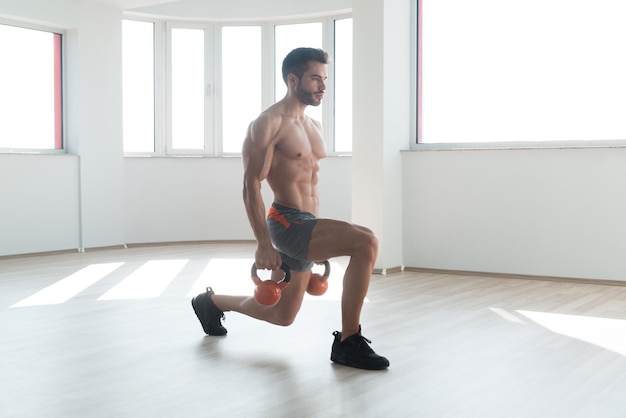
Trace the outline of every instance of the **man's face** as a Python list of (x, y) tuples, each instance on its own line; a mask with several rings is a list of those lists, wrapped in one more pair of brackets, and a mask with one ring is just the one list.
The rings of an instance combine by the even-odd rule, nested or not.
[(298, 81), (295, 92), (300, 101), (306, 105), (317, 106), (321, 103), (326, 86), (325, 82), (327, 78), (326, 65), (315, 61), (309, 62), (309, 68)]

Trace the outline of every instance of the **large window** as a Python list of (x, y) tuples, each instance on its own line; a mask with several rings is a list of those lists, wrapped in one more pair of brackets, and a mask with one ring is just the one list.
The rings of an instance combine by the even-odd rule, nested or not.
[[(329, 153), (347, 153), (351, 152), (352, 38), (352, 19), (348, 17), (326, 18), (315, 21), (274, 24), (270, 22), (259, 24), (212, 24), (165, 22), (125, 21), (123, 26), (124, 106), (124, 149), (126, 153), (213, 155), (240, 154), (248, 125), (265, 108), (285, 96), (286, 89), (281, 72), (282, 60), (291, 49), (302, 46), (325, 48), (331, 56), (328, 85), (329, 92), (320, 106), (307, 108), (307, 114), (322, 122)], [(340, 85), (336, 92), (331, 88), (336, 78)]]
[(222, 119), (222, 152), (227, 153), (240, 153), (247, 128), (249, 122), (256, 118), (262, 109), (262, 39), (260, 26), (227, 26), (222, 28), (221, 58), (222, 70), (221, 85)]
[(154, 152), (155, 148), (155, 121), (154, 116), (155, 112), (154, 75), (155, 70), (154, 59), (154, 23), (147, 22), (124, 20), (123, 25), (123, 140), (125, 152)]
[(19, 151), (46, 150), (58, 150), (63, 148), (62, 75), (62, 35), (51, 31), (0, 24), (0, 55), (1, 59), (0, 70), (0, 149)]
[(493, 143), (515, 141), (521, 142), (590, 141), (595, 144), (603, 140), (626, 140), (626, 99), (626, 56), (623, 52), (626, 35), (626, 3), (618, 0), (599, 0), (591, 2), (560, 0), (535, 0), (522, 3), (493, 0), (418, 0), (418, 141), (422, 143)]
[[(282, 62), (285, 56), (292, 50), (298, 47), (303, 47), (322, 48), (322, 22), (314, 22), (310, 23), (283, 25), (276, 25), (275, 31), (275, 100), (279, 100), (283, 98), (287, 92), (287, 88), (282, 76)], [(319, 121), (324, 125), (323, 114), (323, 110), (324, 102), (318, 106), (308, 106), (306, 109), (306, 114)]]
[(205, 98), (206, 94), (205, 87), (207, 83), (205, 76), (205, 31), (201, 29), (173, 28), (171, 32), (171, 87), (170, 94), (171, 116), (170, 149), (187, 150), (205, 150), (205, 117), (206, 113)]
[(352, 55), (352, 19), (341, 19), (335, 21), (335, 34), (334, 81), (333, 94), (334, 92), (334, 151), (338, 153), (344, 153), (351, 152), (352, 148)]

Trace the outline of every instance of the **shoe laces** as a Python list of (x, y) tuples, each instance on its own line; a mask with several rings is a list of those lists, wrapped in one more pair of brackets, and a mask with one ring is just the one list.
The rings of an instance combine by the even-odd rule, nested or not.
[(360, 334), (359, 333), (357, 338), (355, 338), (358, 342), (357, 344), (362, 347), (367, 349), (373, 352), (373, 351), (369, 345), (370, 343), (371, 345), (372, 341), (365, 337)]
[(360, 334), (360, 332), (356, 334), (355, 334), (347, 339), (346, 341), (348, 341), (349, 340), (351, 344), (370, 353), (374, 353), (374, 350), (368, 345), (372, 343), (372, 341)]

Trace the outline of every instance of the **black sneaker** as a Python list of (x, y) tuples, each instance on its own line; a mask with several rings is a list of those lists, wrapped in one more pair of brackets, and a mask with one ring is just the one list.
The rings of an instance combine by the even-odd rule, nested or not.
[(386, 358), (376, 354), (372, 348), (367, 344), (372, 342), (361, 335), (360, 328), (358, 333), (348, 337), (345, 341), (341, 342), (341, 332), (337, 331), (333, 332), (334, 338), (330, 359), (335, 363), (356, 368), (372, 370), (381, 370), (389, 367), (389, 362)]
[(224, 314), (212, 301), (211, 297), (214, 293), (211, 287), (207, 287), (206, 292), (194, 297), (191, 302), (193, 309), (201, 324), (205, 333), (214, 336), (222, 336), (227, 334), (227, 329), (221, 325), (221, 319), (225, 319)]

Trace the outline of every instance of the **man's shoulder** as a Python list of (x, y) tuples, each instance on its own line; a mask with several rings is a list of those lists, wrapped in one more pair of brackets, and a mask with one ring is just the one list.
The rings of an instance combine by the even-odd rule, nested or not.
[(283, 115), (282, 111), (278, 108), (274, 106), (270, 106), (270, 107), (261, 112), (257, 117), (252, 123), (255, 125), (268, 126), (274, 126), (279, 127), (283, 122)]
[(269, 108), (259, 114), (256, 119), (251, 122), (249, 128), (249, 135), (250, 140), (255, 141), (259, 140), (263, 142), (272, 141), (276, 141), (283, 126), (283, 114), (275, 109)]
[(277, 109), (273, 109), (270, 107), (265, 110), (259, 114), (255, 121), (255, 122), (272, 123), (276, 123), (281, 121), (283, 116), (281, 112)]

